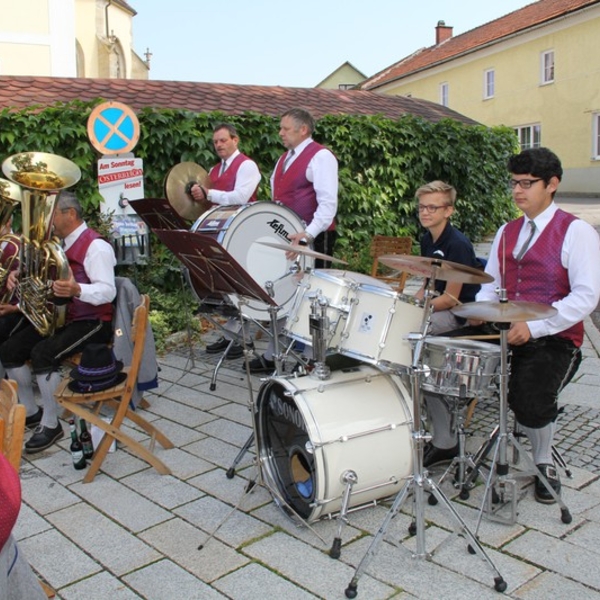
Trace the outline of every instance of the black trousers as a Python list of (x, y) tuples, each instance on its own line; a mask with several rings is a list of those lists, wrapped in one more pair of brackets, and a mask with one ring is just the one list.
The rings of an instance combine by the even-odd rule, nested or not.
[(9, 337), (0, 347), (0, 361), (5, 368), (16, 368), (25, 364), (30, 359), (33, 373), (46, 373), (58, 369), (62, 360), (72, 355), (82, 351), (85, 346), (91, 343), (108, 343), (112, 338), (112, 321), (83, 320), (69, 323), (49, 337), (43, 337), (30, 323)]
[[(326, 231), (321, 233), (315, 238), (313, 246), (315, 251), (332, 256), (334, 251), (335, 243), (337, 236), (337, 231), (333, 230), (331, 231)], [(331, 262), (320, 259), (315, 259), (315, 269), (330, 268), (331, 266)]]

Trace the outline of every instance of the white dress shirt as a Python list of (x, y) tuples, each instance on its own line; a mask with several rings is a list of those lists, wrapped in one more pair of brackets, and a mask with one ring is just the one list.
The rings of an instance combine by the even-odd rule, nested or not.
[[(242, 205), (248, 202), (259, 184), (261, 177), (258, 167), (254, 161), (245, 159), (239, 167), (235, 178), (234, 189), (231, 191), (223, 191), (212, 189), (208, 190), (207, 196), (210, 201), (216, 204), (223, 205)], [(237, 149), (226, 161), (226, 170), (230, 166), (233, 160), (241, 153)]]
[[(314, 155), (307, 166), (306, 177), (312, 183), (315, 190), (317, 201), (317, 208), (310, 223), (306, 226), (306, 232), (314, 238), (322, 232), (327, 230), (333, 221), (337, 212), (338, 198), (338, 161), (329, 149), (323, 148)], [(312, 138), (308, 138), (295, 147), (293, 155), (286, 166), (288, 170), (291, 165), (308, 145), (312, 142)], [(276, 165), (270, 179), (272, 194), (274, 189), (273, 181), (275, 172), (282, 155)]]
[[(83, 263), (86, 274), (90, 280), (90, 284), (80, 283), (81, 291), (80, 300), (95, 306), (111, 302), (116, 295), (114, 268), (116, 264), (116, 258), (112, 246), (105, 240), (100, 237), (91, 242), (86, 253)], [(85, 222), (63, 239), (65, 251), (69, 249), (87, 227)]]
[[(551, 304), (558, 310), (556, 315), (548, 319), (527, 321), (533, 339), (555, 334), (565, 330), (584, 319), (597, 307), (600, 297), (600, 239), (595, 229), (583, 219), (577, 219), (568, 226), (561, 252), (561, 265), (567, 269), (571, 291), (566, 297)], [(504, 271), (498, 260), (498, 248), (504, 239), (503, 234), (505, 226), (501, 226), (494, 239), (485, 271), (494, 277), (494, 281), (483, 285), (475, 300), (499, 302), (500, 298), (497, 291), (503, 283), (501, 275)], [(554, 201), (548, 208), (534, 219), (536, 230), (529, 248), (533, 247), (546, 227), (550, 222), (558, 209)], [(515, 258), (530, 232), (529, 219), (525, 218), (513, 252)]]

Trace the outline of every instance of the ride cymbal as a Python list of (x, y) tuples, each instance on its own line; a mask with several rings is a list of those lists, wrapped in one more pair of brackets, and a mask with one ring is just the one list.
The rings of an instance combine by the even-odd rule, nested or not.
[(385, 265), (399, 271), (405, 271), (417, 275), (421, 275), (430, 278), (435, 275), (436, 280), (441, 280), (454, 282), (478, 284), (488, 283), (493, 281), (493, 277), (482, 271), (462, 264), (440, 259), (407, 255), (384, 255), (379, 257), (379, 261)]
[(170, 204), (177, 213), (183, 218), (194, 222), (199, 216), (211, 208), (212, 204), (208, 200), (196, 201), (192, 196), (190, 191), (193, 185), (197, 184), (208, 188), (209, 184), (209, 180), (207, 172), (200, 166), (193, 162), (182, 162), (170, 169), (165, 180), (165, 195)]
[(346, 261), (324, 254), (312, 250), (306, 246), (272, 242), (257, 242), (260, 244), (278, 249), (288, 251), (322, 260), (334, 262), (342, 264), (348, 264)]
[(557, 314), (557, 310), (553, 307), (542, 303), (524, 302), (501, 302), (484, 301), (468, 303), (452, 308), (451, 312), (460, 317), (470, 319), (491, 322), (502, 322), (507, 323), (539, 320), (549, 318)]

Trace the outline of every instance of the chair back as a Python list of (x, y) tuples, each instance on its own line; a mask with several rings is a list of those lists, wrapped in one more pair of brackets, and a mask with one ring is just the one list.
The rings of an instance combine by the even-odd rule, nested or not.
[(0, 379), (0, 449), (18, 473), (20, 467), (24, 436), (25, 428), (26, 410), (24, 406), (18, 403), (17, 384), (12, 380)]
[(379, 257), (389, 254), (406, 255), (410, 255), (412, 251), (412, 238), (409, 236), (399, 236), (401, 237), (376, 235), (372, 238), (370, 251), (373, 259), (371, 272), (371, 276), (376, 278), (390, 285), (399, 293), (403, 291), (406, 281), (408, 273), (404, 272), (398, 273), (379, 262)]

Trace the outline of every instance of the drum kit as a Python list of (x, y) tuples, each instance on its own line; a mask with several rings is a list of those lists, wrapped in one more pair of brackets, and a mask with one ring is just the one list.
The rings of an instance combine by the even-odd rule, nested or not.
[[(274, 202), (260, 202), (239, 206), (221, 206), (191, 210), (189, 188), (204, 175), (186, 164), (167, 178), (178, 180), (166, 191), (176, 198), (177, 214), (194, 221), (183, 250), (163, 228), (155, 231), (193, 273), (189, 280), (200, 301), (210, 293), (223, 295), (238, 309), (241, 321), (269, 321), (278, 359), (278, 320), (285, 318), (284, 332), (293, 341), (312, 346), (314, 369), (284, 377), (277, 359), (275, 374), (263, 380), (255, 403), (249, 376), (253, 433), (241, 453), (255, 441), (259, 483), (265, 486), (284, 513), (308, 526), (324, 517), (338, 514), (339, 528), (329, 554), (335, 559), (340, 555), (341, 535), (348, 513), (386, 498), (395, 497), (386, 517), (345, 592), (348, 598), (356, 597), (358, 580), (374, 556), (389, 525), (409, 495), (413, 502), (413, 520), (409, 532), (416, 536), (415, 558), (430, 558), (425, 548), (425, 491), (448, 510), (454, 521), (456, 531), (470, 540), (469, 551), (478, 554), (494, 572), (494, 589), (504, 591), (507, 584), (473, 534), (423, 466), (423, 446), (430, 438), (420, 414), (423, 390), (452, 398), (460, 411), (474, 399), (500, 395), (500, 423), (476, 461), (465, 457), (463, 436), (458, 459), (459, 471), (455, 480), (464, 492), (472, 484), (488, 454), (493, 451), (481, 512), (495, 513), (492, 504), (511, 502), (514, 515), (518, 494), (508, 469), (507, 446), (520, 447), (507, 427), (508, 330), (512, 322), (547, 318), (556, 309), (540, 304), (507, 301), (502, 290), (499, 302), (477, 302), (458, 306), (452, 311), (461, 318), (498, 323), (500, 346), (473, 340), (427, 336), (436, 280), (478, 284), (493, 281), (486, 273), (451, 261), (404, 255), (384, 255), (379, 261), (394, 269), (429, 278), (423, 301), (416, 301), (371, 277), (341, 269), (313, 269), (314, 259), (344, 263), (307, 246), (291, 246), (289, 235), (304, 230), (304, 225), (294, 212)], [(567, 508), (546, 481), (546, 486), (560, 504), (564, 522), (571, 518)], [(220, 267), (216, 256), (223, 253), (227, 267)], [(247, 282), (253, 279), (259, 290)]]

